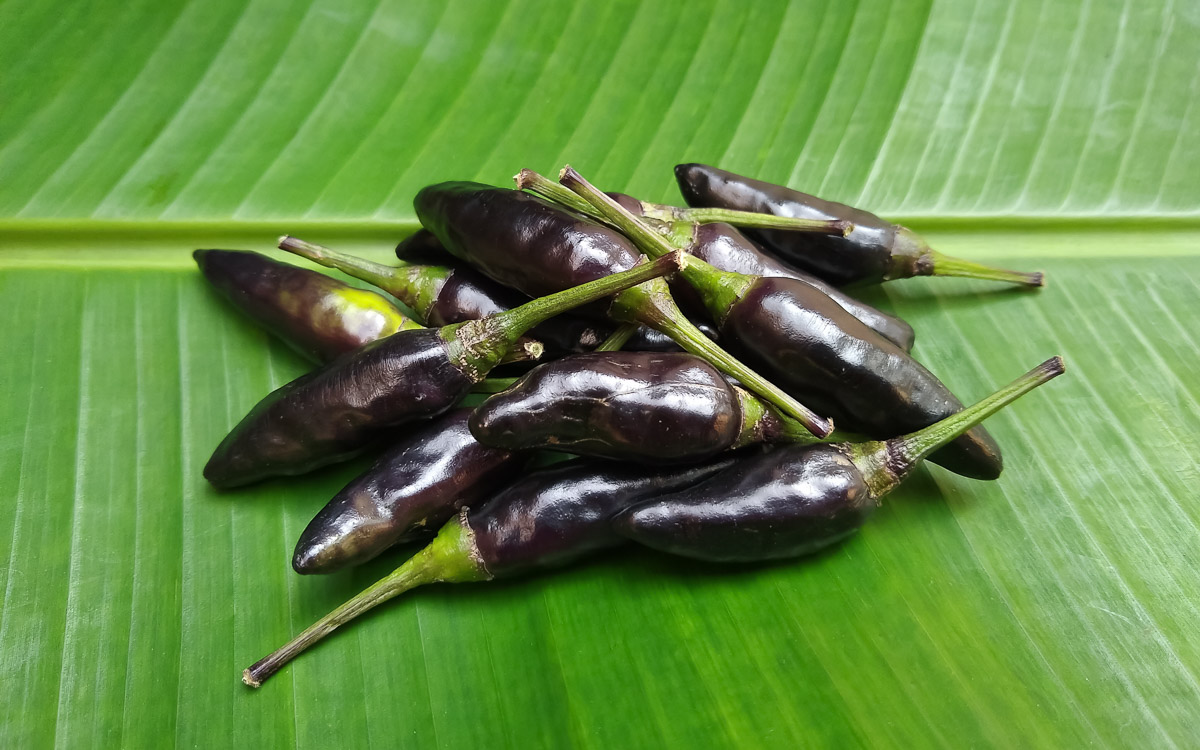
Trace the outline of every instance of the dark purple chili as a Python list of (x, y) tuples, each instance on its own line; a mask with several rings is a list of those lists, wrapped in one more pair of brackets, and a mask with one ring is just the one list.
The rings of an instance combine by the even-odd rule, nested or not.
[[(497, 283), (468, 267), (463, 267), (443, 251), (434, 265), (414, 265), (390, 266), (338, 252), (288, 235), (280, 239), (279, 247), (314, 262), (368, 282), (385, 291), (411, 308), (422, 322), (430, 326), (441, 326), (464, 322), (511, 309), (529, 301), (529, 297)], [(548, 320), (532, 329), (531, 335), (548, 346), (555, 353), (590, 351), (602, 340), (606, 332), (603, 327), (578, 316), (564, 315)], [(428, 242), (423, 244), (423, 253), (428, 257), (433, 251)]]
[[(886, 439), (926, 427), (962, 409), (962, 403), (932, 373), (903, 350), (862, 323), (813, 286), (788, 278), (768, 278), (720, 271), (693, 257), (679, 275), (699, 293), (719, 328), (721, 340), (737, 354), (791, 392), (815, 403), (844, 429), (876, 439)], [(931, 460), (965, 476), (983, 479), (996, 478), (1003, 467), (999, 446), (983, 427), (975, 427), (939, 451)], [(670, 242), (595, 188), (569, 167), (564, 169), (562, 181), (652, 256), (674, 250)]]
[(451, 408), (511, 350), (530, 327), (568, 308), (606, 298), (628, 287), (679, 269), (682, 257), (668, 257), (474, 321), (433, 329), (403, 331), (368, 345), (286, 385), (264, 398), (223, 440), (204, 469), (204, 476), (217, 487), (232, 487), (272, 476), (298, 474), (359, 454), (396, 425), (433, 417)]
[[(646, 224), (672, 238), (677, 246), (687, 247), (694, 256), (723, 271), (768, 277), (790, 278), (814, 286), (859, 320), (906, 351), (911, 350), (915, 337), (912, 327), (903, 320), (860, 301), (815, 276), (804, 272), (764, 252), (733, 225), (724, 222), (703, 224), (675, 219), (656, 221), (653, 209), (669, 210), (673, 207), (655, 207), (623, 194), (608, 194), (634, 214), (650, 219)], [(677, 282), (672, 285), (672, 292), (681, 305), (688, 309), (685, 300), (702, 309), (703, 305), (694, 294), (679, 288), (689, 286), (684, 282)]]
[[(419, 192), (414, 203), (419, 219), (451, 253), (468, 262), (493, 279), (531, 295), (545, 294), (633, 266), (639, 253), (620, 233), (568, 212), (540, 198), (522, 192), (472, 183), (456, 182), (429, 186)], [(663, 280), (638, 286), (617, 296), (607, 312), (615, 321), (640, 323), (666, 333), (687, 351), (703, 358), (821, 437), (832, 431), (832, 425), (715, 345), (691, 324), (676, 307)]]
[(797, 423), (781, 415), (749, 393), (729, 383), (713, 366), (690, 354), (622, 351), (575, 355), (537, 366), (509, 388), (480, 404), (469, 419), (470, 432), (483, 444), (515, 451), (543, 448), (582, 455), (652, 464), (683, 463), (705, 460), (728, 449), (761, 442), (813, 442), (817, 439)]
[(419, 329), (423, 327), (407, 317), (391, 302), (377, 293), (353, 287), (320, 273), (279, 262), (256, 252), (210, 249), (195, 250), (193, 256), (203, 275), (230, 303), (303, 355), (318, 363), (326, 362), (363, 345), (401, 330)]
[(378, 605), (417, 586), (438, 582), (454, 583), (487, 581), (536, 570), (562, 566), (587, 554), (622, 543), (611, 527), (612, 515), (650, 498), (692, 485), (732, 465), (734, 458), (724, 458), (704, 465), (675, 468), (651, 469), (580, 460), (533, 472), (495, 495), (476, 511), (465, 508), (442, 528), (432, 543), (394, 571), (299, 634), (292, 641), (242, 672), (244, 684), (257, 688), (292, 659), (342, 625)]
[(741, 462), (685, 490), (662, 496), (618, 514), (612, 521), (617, 532), (641, 544), (670, 553), (704, 560), (746, 562), (806, 555), (837, 542), (855, 532), (888, 494), (929, 454), (966, 430), (1026, 393), (1063, 372), (1063, 362), (1057, 356), (982, 401), (918, 432), (881, 442), (785, 446)]
[(387, 449), (371, 468), (351, 481), (313, 518), (299, 538), (292, 560), (293, 569), (302, 574), (328, 573), (367, 562), (394, 545), (430, 536), (464, 505), (472, 505), (513, 479), (525, 462), (523, 454), (485, 446), (473, 439), (467, 424), (471, 409), (456, 409), (410, 433)]
[[(701, 164), (676, 165), (675, 176), (686, 202), (697, 210), (677, 210), (676, 217), (703, 222), (705, 209), (732, 209), (777, 217), (784, 222), (763, 221), (754, 228), (740, 223), (747, 231), (784, 259), (836, 286), (877, 282), (923, 275), (954, 276), (1000, 281), (1036, 287), (1044, 284), (1044, 274), (1010, 271), (944, 255), (931, 248), (919, 235), (904, 227), (888, 222), (874, 214), (839, 203), (824, 200), (781, 186), (749, 178)], [(793, 231), (787, 228), (789, 220), (846, 220), (854, 225), (846, 236)], [(722, 221), (717, 213), (709, 220)]]

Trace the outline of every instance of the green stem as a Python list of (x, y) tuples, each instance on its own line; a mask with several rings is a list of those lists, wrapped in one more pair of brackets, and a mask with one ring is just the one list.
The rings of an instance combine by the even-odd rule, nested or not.
[[(676, 250), (673, 244), (660, 234), (656, 232), (610, 197), (592, 185), (568, 164), (560, 173), (560, 183), (589, 204), (595, 213), (601, 216), (603, 220), (622, 232), (650, 257), (657, 257)], [(685, 265), (703, 262), (689, 256)]]
[(649, 263), (641, 263), (631, 269), (533, 300), (518, 307), (490, 315), (480, 319), (443, 327), (440, 332), (450, 347), (450, 361), (475, 382), (484, 378), (501, 356), (511, 348), (524, 333), (540, 323), (569, 309), (605, 298), (678, 270), (683, 262), (683, 252), (675, 251), (670, 255), (659, 258)]
[[(798, 421), (817, 437), (824, 437), (834, 430), (832, 420), (821, 417), (712, 342), (683, 316), (672, 301), (669, 311), (658, 307), (646, 311), (643, 321), (668, 335), (687, 351), (705, 359), (724, 373), (741, 382), (745, 387)], [(560, 175), (561, 182), (591, 205), (647, 254), (656, 257), (661, 254), (681, 252), (671, 242), (651, 229), (608, 196), (594, 187), (568, 165)], [(712, 293), (702, 293), (710, 309), (719, 320), (754, 277), (723, 272), (694, 257), (686, 256), (682, 273), (689, 283), (712, 282)]]
[(1040, 272), (1020, 272), (997, 268), (950, 256), (945, 255), (935, 250), (929, 250), (932, 263), (932, 272), (928, 275), (941, 276), (952, 276), (1006, 282), (1033, 287), (1044, 287), (1044, 274)]
[[(783, 217), (741, 210), (714, 208), (684, 208), (640, 201), (645, 217), (667, 222), (683, 221), (697, 224), (714, 223), (726, 223), (741, 227), (780, 229), (842, 235), (847, 236), (855, 228), (851, 222), (844, 220), (818, 220)], [(523, 169), (514, 178), (519, 189), (528, 190), (572, 210), (598, 220), (606, 220), (590, 203), (568, 189), (529, 169)]]
[(717, 345), (690, 322), (675, 305), (664, 283), (661, 289), (646, 290), (646, 285), (625, 292), (617, 298), (614, 307), (623, 320), (636, 320), (668, 335), (686, 351), (707, 361), (723, 373), (741, 383), (749, 390), (795, 419), (813, 434), (823, 438), (833, 430), (833, 422), (816, 414)]
[(888, 458), (888, 467), (898, 480), (927, 456), (960, 435), (1039, 386), (1061, 375), (1066, 368), (1060, 355), (1052, 357), (981, 401), (925, 428), (886, 441)]
[(396, 596), (416, 587), (435, 582), (471, 582), (491, 579), (479, 557), (472, 533), (465, 524), (465, 513), (445, 524), (433, 542), (390, 574), (366, 589), (319, 620), (283, 646), (243, 671), (243, 683), (256, 689), (294, 658), (344, 624)]
[(599, 221), (605, 221), (604, 217), (585, 200), (570, 189), (532, 170), (524, 168), (514, 177), (518, 190), (527, 190), (577, 213)]
[(398, 267), (386, 265), (333, 250), (286, 234), (279, 241), (279, 248), (300, 256), (320, 265), (340, 271), (369, 283), (387, 292), (403, 302), (426, 321), (429, 311), (436, 300), (437, 293), (451, 273), (450, 269), (437, 266), (403, 265)]
[(643, 263), (631, 269), (617, 273), (533, 300), (518, 307), (489, 316), (502, 327), (519, 336), (543, 321), (576, 307), (605, 298), (650, 280), (676, 272), (682, 267), (684, 260), (683, 252), (673, 250), (670, 254), (659, 257), (649, 263)]
[(891, 266), (885, 279), (909, 278), (915, 276), (952, 276), (1005, 282), (1034, 287), (1044, 286), (1044, 274), (1040, 272), (1019, 272), (996, 268), (943, 254), (933, 249), (918, 235), (905, 227), (898, 227), (893, 241)]
[(823, 220), (794, 218), (741, 210), (716, 208), (683, 208), (642, 202), (643, 210), (646, 216), (665, 221), (685, 221), (698, 224), (723, 223), (745, 228), (776, 229), (848, 236), (854, 230), (854, 224), (846, 220)]
[(621, 349), (634, 334), (637, 330), (638, 326), (634, 324), (628, 323), (620, 326), (606, 339), (592, 351), (598, 352), (617, 351)]
[(544, 344), (534, 339), (523, 337), (514, 345), (514, 347), (501, 358), (500, 364), (506, 364), (535, 361), (540, 360), (544, 352)]

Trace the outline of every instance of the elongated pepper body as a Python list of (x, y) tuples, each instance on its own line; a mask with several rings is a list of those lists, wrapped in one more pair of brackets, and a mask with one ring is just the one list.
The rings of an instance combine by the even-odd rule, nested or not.
[[(843, 429), (880, 438), (891, 437), (932, 424), (962, 406), (946, 386), (900, 348), (860, 322), (818, 289), (793, 279), (771, 278), (721, 271), (699, 260), (687, 264), (679, 275), (692, 285), (719, 327), (721, 340), (734, 352), (794, 394), (820, 401)], [(635, 238), (639, 247), (652, 256), (675, 251), (671, 243), (610, 197), (599, 192), (575, 171), (564, 169), (562, 182), (590, 203), (594, 209)], [(931, 460), (967, 476), (986, 479), (997, 477), (1003, 468), (999, 448), (989, 434), (978, 426), (942, 449)]]
[(747, 233), (787, 261), (837, 286), (927, 275), (961, 276), (1002, 281), (1036, 287), (1043, 284), (1043, 274), (1007, 271), (944, 255), (934, 250), (918, 235), (905, 227), (888, 222), (872, 213), (843, 204), (825, 200), (782, 186), (746, 177), (705, 165), (692, 163), (676, 165), (675, 172), (680, 189), (689, 206), (734, 209), (794, 219), (825, 220), (847, 220), (854, 228), (846, 235), (805, 232), (770, 228), (747, 229)]
[(531, 473), (499, 492), (476, 510), (466, 508), (444, 525), (434, 540), (395, 571), (325, 616), (282, 647), (242, 672), (244, 684), (257, 688), (296, 656), (350, 620), (384, 602), (415, 587), (436, 582), (458, 583), (486, 581), (536, 570), (561, 566), (595, 551), (622, 544), (623, 539), (615, 533), (611, 524), (614, 514), (665, 493), (682, 489), (701, 481), (732, 465), (736, 458), (731, 456), (700, 465), (654, 469), (619, 465), (604, 461), (576, 460)]
[(496, 494), (477, 510), (468, 510), (461, 515), (471, 532), (478, 557), (489, 577), (507, 576), (533, 569), (559, 566), (597, 550), (618, 545), (623, 541), (612, 529), (610, 521), (616, 513), (662, 494), (691, 486), (733, 465), (736, 459), (728, 457), (700, 464), (671, 468), (648, 468), (581, 459), (533, 472)]
[[(739, 356), (772, 377), (788, 390), (802, 395), (832, 416), (842, 428), (880, 440), (926, 427), (962, 409), (963, 404), (935, 375), (893, 343), (873, 331), (813, 287), (785, 278), (758, 278), (731, 307), (720, 328), (722, 340)], [(1000, 447), (983, 426), (975, 426), (930, 457), (932, 461), (967, 477), (991, 480), (999, 475), (1003, 465)]]
[(470, 389), (475, 380), (450, 361), (447, 343), (438, 329), (405, 332), (374, 343), (278, 389), (255, 406), (218, 446), (205, 468), (204, 475), (215, 487), (233, 487), (271, 476), (299, 474), (353, 457), (371, 445), (388, 429), (415, 420), (432, 417), (448, 409)]
[(340, 355), (401, 330), (422, 327), (408, 318), (390, 301), (377, 293), (353, 287), (323, 274), (276, 261), (262, 254), (245, 251), (203, 249), (194, 251), (193, 256), (205, 278), (233, 305), (303, 355), (316, 362), (326, 362)]
[(857, 530), (873, 512), (882, 498), (896, 487), (930, 453), (966, 429), (1064, 371), (1062, 359), (1055, 357), (975, 405), (924, 429), (888, 441), (791, 446), (750, 457), (686, 489), (661, 496), (614, 516), (613, 525), (617, 532), (644, 545), (679, 555), (717, 561), (754, 561), (805, 555), (840, 541)]
[(743, 460), (693, 490), (659, 497), (614, 519), (616, 530), (644, 545), (672, 553), (715, 561), (757, 561), (809, 554), (841, 540), (858, 530), (878, 506), (861, 472), (839, 446), (830, 445), (784, 446)]
[[(420, 242), (420, 256), (431, 258), (433, 264), (406, 264), (399, 267), (389, 266), (339, 252), (289, 236), (280, 239), (280, 248), (371, 283), (389, 293), (411, 308), (422, 322), (435, 327), (474, 320), (508, 310), (530, 301), (529, 297), (496, 282), (460, 262), (446, 252), (435, 238)], [(605, 334), (596, 325), (576, 316), (563, 315), (544, 321), (530, 332), (554, 354), (589, 350), (599, 344)], [(432, 237), (426, 229), (417, 235)]]
[[(711, 365), (690, 354), (618, 351), (576, 355), (540, 365), (521, 378), (513, 387), (488, 399), (475, 410), (469, 423), (473, 435), (485, 444), (515, 450), (545, 448), (583, 455), (653, 464), (692, 462), (706, 459), (732, 447), (776, 439), (788, 433), (783, 419), (749, 394), (732, 385)], [(806, 430), (795, 424), (791, 435), (811, 439)]]
[[(497, 283), (468, 267), (463, 267), (460, 261), (448, 252), (433, 233), (426, 229), (422, 229), (396, 247), (396, 254), (403, 261), (436, 263), (453, 269), (459, 285), (445, 293), (446, 301), (437, 303), (442, 324), (469, 319), (473, 311), (479, 317), (529, 299), (526, 295)], [(530, 333), (549, 347), (553, 353), (592, 351), (613, 329), (612, 325), (565, 313), (534, 328)], [(679, 351), (680, 347), (669, 336), (646, 326), (640, 326), (625, 345), (625, 349), (643, 351)], [(708, 322), (693, 320), (693, 324), (712, 340), (716, 338), (716, 330)]]
[(217, 487), (232, 487), (269, 476), (297, 474), (353, 456), (374, 443), (387, 429), (418, 419), (431, 418), (449, 409), (509, 353), (530, 327), (572, 306), (598, 300), (679, 268), (681, 257), (676, 255), (555, 294), (490, 317), (435, 329), (403, 331), (352, 352), (280, 388), (261, 401), (219, 445), (204, 470), (205, 477)]
[[(539, 198), (516, 191), (467, 182), (450, 182), (423, 188), (415, 198), (414, 205), (421, 222), (440, 240), (448, 252), (474, 266), (493, 279), (534, 298), (633, 267), (639, 254), (625, 238), (615, 231), (567, 213)], [(596, 308), (590, 313), (603, 315), (603, 310)]]
[[(862, 322), (907, 351), (911, 350), (915, 337), (912, 327), (901, 319), (860, 301), (815, 276), (800, 270), (766, 253), (734, 226), (721, 222), (699, 224), (668, 219), (654, 224), (673, 236), (688, 240), (690, 253), (720, 270), (759, 276), (790, 278), (812, 285), (833, 299), (836, 303)], [(686, 310), (703, 309), (703, 305), (686, 283), (679, 281), (672, 284), (672, 293)], [(645, 216), (647, 204), (626, 194), (607, 194), (634, 216)], [(670, 214), (670, 207), (660, 207)]]
[[(448, 251), (466, 260), (495, 280), (534, 296), (632, 267), (639, 253), (623, 235), (526, 193), (471, 183), (454, 182), (428, 186), (419, 192), (413, 203), (421, 223), (440, 239)], [(834, 426), (715, 345), (684, 317), (672, 300), (664, 281), (656, 280), (619, 294), (602, 312), (621, 322), (645, 324), (670, 335), (683, 349), (704, 358), (743, 384), (744, 388), (776, 406), (820, 437), (830, 433)]]
[(852, 297), (817, 277), (799, 270), (764, 253), (737, 229), (727, 224), (716, 223), (697, 225), (693, 254), (721, 270), (766, 277), (789, 278), (810, 285), (831, 298), (840, 307), (867, 326), (905, 351), (910, 351), (915, 339), (915, 332), (907, 322)]
[(522, 454), (485, 446), (473, 439), (467, 424), (471, 409), (456, 409), (410, 432), (389, 447), (370, 468), (350, 482), (312, 519), (298, 540), (293, 557), (293, 568), (301, 574), (328, 573), (369, 561), (392, 546), (431, 535), (465, 505), (473, 505), (513, 479), (526, 460)]

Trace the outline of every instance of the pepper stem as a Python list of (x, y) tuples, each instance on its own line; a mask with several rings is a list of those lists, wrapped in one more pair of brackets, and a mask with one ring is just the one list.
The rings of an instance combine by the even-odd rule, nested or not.
[(480, 319), (443, 327), (440, 333), (450, 346), (450, 360), (463, 372), (477, 382), (485, 377), (501, 356), (513, 346), (523, 334), (536, 325), (569, 309), (605, 298), (678, 270), (684, 261), (683, 252), (675, 251), (670, 255), (661, 257), (649, 263), (641, 263), (633, 268), (533, 300), (518, 307), (490, 315)]
[(680, 251), (673, 250), (670, 254), (661, 256), (650, 262), (640, 264), (631, 269), (610, 275), (555, 293), (538, 298), (513, 309), (488, 316), (517, 337), (540, 323), (554, 316), (581, 305), (599, 300), (643, 283), (678, 271), (684, 265), (684, 254)]
[[(825, 437), (834, 429), (832, 420), (821, 417), (715, 344), (686, 319), (672, 301), (669, 310), (657, 305), (647, 310), (642, 321), (667, 334), (688, 352), (704, 358), (725, 374), (737, 379), (748, 389), (795, 419), (816, 436)], [(668, 240), (651, 229), (611, 198), (594, 187), (570, 166), (565, 166), (560, 175), (560, 181), (604, 216), (606, 221), (627, 235), (644, 252), (653, 257), (681, 251)], [(682, 272), (690, 284), (704, 284), (706, 303), (719, 320), (753, 278), (745, 275), (722, 272), (699, 259), (689, 256)]]
[[(683, 221), (697, 224), (714, 223), (726, 223), (740, 227), (782, 229), (830, 234), (850, 235), (855, 226), (847, 220), (817, 220), (783, 217), (742, 210), (714, 208), (685, 208), (640, 201), (645, 216), (666, 222)], [(522, 169), (514, 178), (518, 189), (528, 190), (572, 210), (590, 217), (604, 220), (603, 216), (589, 203), (569, 190), (530, 169)]]
[(518, 190), (527, 190), (571, 210), (600, 221), (605, 221), (604, 217), (589, 203), (570, 189), (563, 185), (527, 168), (523, 168), (514, 178)]
[(387, 576), (366, 589), (319, 620), (283, 646), (243, 671), (242, 682), (253, 688), (257, 688), (294, 658), (342, 625), (394, 597), (418, 586), (436, 582), (469, 582), (489, 580), (491, 576), (480, 561), (472, 532), (465, 525), (465, 511), (441, 529), (435, 540)]
[(848, 236), (854, 229), (854, 224), (846, 220), (826, 220), (793, 218), (742, 210), (715, 208), (686, 208), (641, 202), (646, 216), (666, 221), (685, 221), (699, 224), (716, 223), (724, 223), (743, 228), (776, 229)]
[(953, 276), (1006, 282), (1033, 287), (1043, 287), (1045, 282), (1043, 272), (1021, 272), (991, 267), (967, 260), (946, 255), (931, 249), (932, 270), (929, 275), (940, 276)]
[(381, 264), (362, 258), (336, 251), (286, 234), (279, 239), (279, 248), (300, 256), (320, 265), (340, 271), (378, 287), (406, 304), (425, 320), (436, 298), (437, 292), (451, 271), (440, 267), (403, 264), (398, 267)]
[(833, 429), (833, 422), (816, 414), (717, 345), (685, 317), (672, 300), (664, 284), (662, 289), (644, 293), (642, 286), (624, 293), (617, 299), (617, 304), (629, 310), (637, 320), (667, 335), (686, 351), (707, 361), (724, 374), (740, 382), (747, 389), (778, 408), (783, 413), (795, 419), (814, 435), (825, 438)]
[[(1016, 380), (973, 405), (918, 431), (885, 441), (860, 444), (854, 450), (868, 466), (864, 473), (877, 475), (869, 478), (874, 495), (878, 498), (894, 487), (923, 459), (1020, 397), (1066, 371), (1062, 357), (1056, 356), (1047, 360)], [(883, 469), (886, 477), (878, 477), (878, 469)]]
[(893, 240), (892, 262), (886, 278), (893, 279), (917, 276), (952, 276), (1005, 282), (1034, 287), (1044, 286), (1044, 274), (1040, 272), (1020, 272), (997, 268), (943, 254), (933, 249), (918, 235), (905, 227), (899, 227)]
[(598, 346), (593, 351), (599, 352), (616, 351), (620, 350), (634, 334), (637, 330), (638, 326), (630, 323), (621, 325)]

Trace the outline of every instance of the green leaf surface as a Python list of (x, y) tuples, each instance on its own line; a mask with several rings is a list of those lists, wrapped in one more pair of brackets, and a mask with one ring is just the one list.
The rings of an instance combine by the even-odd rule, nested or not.
[[(15, 747), (963, 747), (1190, 747), (1200, 742), (1200, 564), (1200, 380), (1195, 365), (1200, 339), (1200, 80), (1197, 6), (1179, 2), (654, 2), (180, 2), (7, 3), (0, 3), (0, 466), (0, 744)], [(317, 647), (255, 693), (240, 685), (240, 670), (401, 560), (408, 549), (356, 572), (302, 579), (287, 564), (306, 521), (363, 463), (220, 495), (204, 484), (199, 470), (220, 438), (264, 393), (305, 371), (305, 363), (231, 312), (204, 285), (187, 252), (202, 245), (268, 249), (281, 230), (380, 258), (414, 225), (410, 199), (422, 184), (451, 178), (504, 182), (523, 165), (549, 172), (569, 161), (601, 186), (675, 201), (671, 165), (702, 160), (848, 201), (909, 222), (944, 252), (1048, 272), (1050, 286), (1032, 294), (961, 280), (896, 281), (869, 298), (906, 316), (918, 330), (917, 355), (967, 401), (984, 395), (1053, 353), (1065, 356), (1069, 373), (988, 421), (1007, 456), (999, 482), (975, 483), (929, 466), (892, 497), (859, 536), (812, 560), (751, 567), (693, 566), (631, 549), (527, 580), (414, 591)]]

